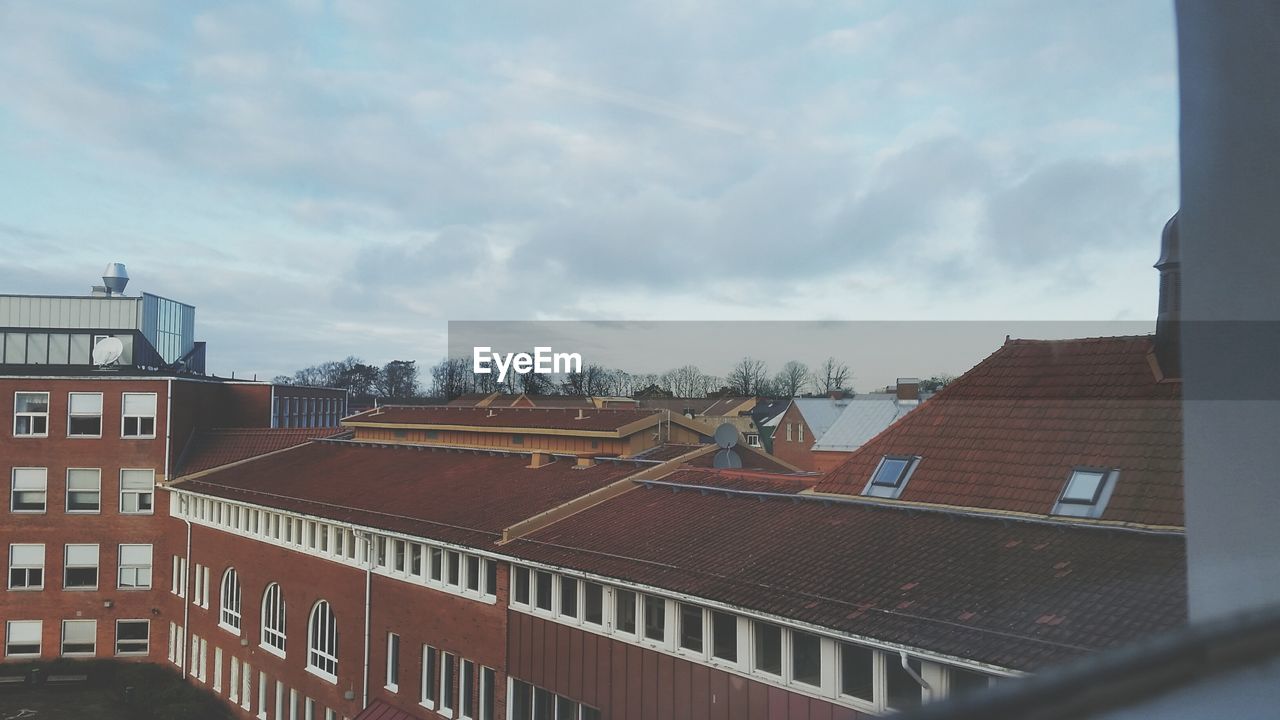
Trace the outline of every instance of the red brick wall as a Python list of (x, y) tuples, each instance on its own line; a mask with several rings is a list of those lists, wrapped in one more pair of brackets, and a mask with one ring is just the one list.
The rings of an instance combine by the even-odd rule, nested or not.
[[(191, 632), (209, 640), (207, 679), (212, 683), (214, 647), (223, 648), (223, 697), (227, 696), (228, 668), (232, 654), (253, 668), (251, 716), (258, 712), (258, 671), (266, 671), (270, 681), (269, 702), (273, 713), (276, 680), (349, 718), (359, 713), (363, 679), (365, 574), (363, 570), (194, 524), (191, 567), (198, 563), (210, 567), (209, 610), (191, 605), (185, 652), (189, 658)], [(427, 644), (497, 670), (497, 717), (505, 717), (506, 591), (508, 571), (505, 565), (499, 567), (498, 604), (491, 605), (374, 574), (371, 594), (369, 696), (419, 713), (422, 644)], [(312, 607), (320, 599), (328, 600), (336, 616), (339, 634), (338, 681), (335, 685), (306, 671), (307, 625)], [(262, 595), (270, 582), (280, 583), (287, 608), (287, 654), (284, 660), (259, 647)], [(242, 590), (242, 625), (239, 637), (218, 626), (220, 583), (227, 567), (236, 567)], [(397, 694), (385, 689), (387, 632), (400, 634), (400, 682)], [(166, 616), (181, 618), (183, 600), (169, 594), (165, 585)], [(174, 534), (185, 533), (185, 523), (171, 519)], [(354, 701), (342, 698), (346, 690), (354, 692)]]
[(812, 451), (810, 452), (814, 465), (812, 469), (818, 472), (825, 473), (832, 471), (846, 461), (853, 453), (840, 451)]
[(854, 720), (868, 716), (856, 711), (682, 659), (512, 610), (508, 625), (509, 672), (511, 676), (599, 709), (603, 717), (615, 720)]
[[(153, 591), (117, 589), (117, 556), (119, 543), (151, 543), (153, 547), (153, 588), (169, 588), (169, 570), (166, 558), (171, 551), (165, 529), (168, 510), (166, 493), (156, 491), (153, 515), (123, 515), (119, 513), (119, 472), (121, 468), (154, 468), (158, 481), (164, 474), (166, 381), (160, 380), (37, 379), (0, 378), (0, 482), (5, 490), (0, 505), (0, 555), (7, 570), (10, 543), (43, 543), (45, 547), (44, 591), (0, 591), (0, 620), (43, 620), (42, 655), (47, 658), (59, 656), (62, 619), (98, 619), (97, 653), (100, 658), (114, 655), (115, 619), (151, 619), (150, 659), (165, 659), (168, 620)], [(155, 392), (157, 396), (157, 439), (121, 439), (121, 394), (125, 392)], [(49, 438), (14, 438), (13, 433), (14, 393), (18, 391), (50, 392)], [(99, 544), (98, 591), (62, 590), (64, 543)], [(13, 467), (47, 467), (46, 512), (40, 515), (10, 512), (11, 473)], [(68, 391), (103, 392), (102, 438), (66, 438)], [(66, 469), (83, 467), (101, 469), (100, 513), (96, 514), (66, 514)]]
[[(780, 459), (790, 463), (804, 470), (816, 470), (812, 447), (815, 441), (811, 432), (798, 408), (793, 404), (785, 412), (774, 433), (772, 443), (772, 454)], [(791, 440), (788, 441), (787, 427), (790, 423), (792, 427)], [(799, 428), (804, 425), (803, 441), (799, 440)]]

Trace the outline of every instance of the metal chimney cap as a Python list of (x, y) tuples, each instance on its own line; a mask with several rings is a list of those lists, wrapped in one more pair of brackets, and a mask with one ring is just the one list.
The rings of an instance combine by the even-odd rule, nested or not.
[(104, 285), (110, 294), (123, 294), (124, 291), (129, 281), (129, 276), (124, 264), (120, 263), (109, 263), (103, 272), (102, 278)]
[(1159, 270), (1172, 266), (1180, 265), (1180, 242), (1178, 226), (1178, 214), (1176, 211), (1163, 228), (1161, 239), (1161, 255), (1154, 267)]

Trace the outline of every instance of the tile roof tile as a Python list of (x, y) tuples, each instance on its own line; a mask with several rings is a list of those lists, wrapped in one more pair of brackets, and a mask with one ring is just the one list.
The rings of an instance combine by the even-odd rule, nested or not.
[(314, 438), (325, 438), (348, 433), (344, 428), (233, 428), (201, 431), (194, 437), (183, 454), (176, 475), (186, 475), (303, 444)]
[(862, 447), (817, 486), (819, 492), (859, 495), (883, 455), (917, 455), (922, 457), (900, 500), (986, 508), (1044, 515), (1051, 510), (1075, 466), (1119, 468), (1118, 482), (1101, 519), (1145, 524), (1179, 526), (1183, 524), (1180, 382), (1157, 383), (1147, 359), (1149, 336), (1056, 341), (1012, 340), (906, 417)]
[(629, 424), (657, 416), (657, 411), (632, 409), (558, 408), (495, 408), (448, 406), (383, 406), (344, 419), (344, 422), (413, 425), (451, 425), (456, 426), (598, 431), (615, 431)]

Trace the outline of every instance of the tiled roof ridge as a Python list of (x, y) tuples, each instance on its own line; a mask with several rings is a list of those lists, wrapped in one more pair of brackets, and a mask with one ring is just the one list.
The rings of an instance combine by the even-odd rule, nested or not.
[[(311, 439), (311, 443), (381, 448), (388, 448), (495, 456), (531, 456), (536, 453), (569, 459), (575, 459), (579, 457), (577, 453), (547, 450), (494, 448), (440, 444), (395, 442), (375, 440), (359, 440), (354, 438), (335, 436)], [(631, 463), (639, 467), (647, 467), (655, 461), (647, 461), (643, 458), (631, 458), (602, 455), (590, 456), (599, 462)]]
[(834, 504), (893, 510), (909, 513), (931, 513), (1005, 523), (1014, 522), (1051, 526), (1062, 529), (1073, 528), (1124, 532), (1147, 535), (1185, 537), (1185, 531), (1177, 529), (1145, 527), (1130, 523), (1084, 522), (1080, 518), (1060, 519), (1049, 517), (1030, 516), (1008, 512), (906, 502), (822, 493), (805, 493), (791, 494), (674, 482), (670, 481), (644, 479), (635, 482), (648, 486), (661, 486), (708, 493), (722, 493), (729, 496), (737, 495), (755, 498), (762, 501), (771, 499), (788, 500), (794, 502), (802, 500), (824, 504)]
[(1005, 344), (1028, 344), (1083, 343), (1128, 342), (1139, 340), (1150, 340), (1154, 338), (1154, 334), (1140, 334), (1109, 336), (1091, 336), (1080, 338), (1050, 339), (1034, 338), (1009, 338)]
[(638, 412), (653, 413), (663, 412), (664, 408), (653, 408), (631, 407), (620, 408), (556, 407), (494, 406), (447, 405), (385, 404), (364, 411), (360, 414), (372, 413), (380, 409), (387, 409), (391, 408), (430, 411), (475, 412), (479, 410), (491, 411), (499, 413), (504, 412), (576, 413), (583, 412), (608, 413), (634, 413)]

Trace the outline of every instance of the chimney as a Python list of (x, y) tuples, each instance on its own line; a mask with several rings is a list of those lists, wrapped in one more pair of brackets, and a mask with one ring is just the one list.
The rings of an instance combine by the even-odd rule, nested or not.
[(582, 469), (593, 467), (596, 463), (594, 456), (590, 454), (578, 454), (576, 461), (575, 468)]
[(1154, 350), (1161, 373), (1168, 378), (1180, 378), (1180, 295), (1181, 285), (1178, 216), (1175, 212), (1163, 229), (1161, 241), (1161, 256), (1154, 266), (1159, 272), (1159, 299)]
[(918, 378), (897, 378), (896, 383), (896, 400), (901, 404), (917, 404), (919, 401), (919, 386), (920, 382)]
[(530, 464), (526, 467), (531, 468), (538, 468), (546, 465), (552, 463), (552, 457), (549, 453), (536, 451), (531, 453)]

